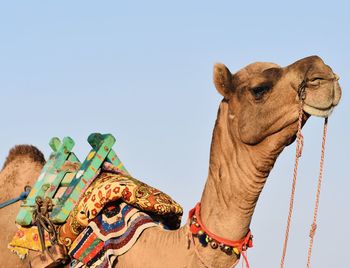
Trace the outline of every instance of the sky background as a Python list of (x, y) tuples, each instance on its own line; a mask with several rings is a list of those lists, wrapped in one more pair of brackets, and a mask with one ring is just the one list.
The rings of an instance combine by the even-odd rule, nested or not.
[[(312, 267), (347, 267), (350, 232), (349, 200), (350, 176), (347, 168), (349, 164), (350, 104), (348, 89), (350, 81), (350, 32), (350, 4), (345, 1), (248, 1), (178, 1), (32, 1), (0, 1), (0, 115), (1, 120), (0, 143), (0, 162), (3, 162), (10, 148), (16, 144), (34, 144), (48, 156), (50, 152), (48, 142), (52, 136), (70, 136), (76, 141), (75, 152), (82, 161), (90, 149), (86, 139), (91, 132), (111, 133), (118, 139), (114, 148), (132, 175), (166, 192), (183, 205), (186, 217), (188, 211), (200, 198), (207, 174), (210, 142), (220, 98), (212, 83), (212, 67), (215, 62), (224, 62), (233, 73), (253, 61), (269, 61), (285, 66), (303, 57), (316, 54), (323, 58), (341, 78), (340, 83), (343, 89), (342, 101), (329, 120), (329, 127), (325, 161), (325, 171), (312, 262)], [(255, 238), (255, 247), (248, 252), (251, 267), (266, 268), (279, 266), (289, 201), (295, 150), (295, 144), (286, 149), (279, 158), (270, 176), (256, 208), (251, 227)], [(306, 262), (308, 234), (312, 218), (319, 162), (323, 120), (312, 117), (304, 128), (305, 146), (299, 169), (295, 207), (285, 267), (304, 267)]]

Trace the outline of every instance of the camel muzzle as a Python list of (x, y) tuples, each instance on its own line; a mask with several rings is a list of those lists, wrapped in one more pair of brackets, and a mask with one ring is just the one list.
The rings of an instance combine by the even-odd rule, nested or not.
[(304, 103), (303, 110), (308, 114), (316, 116), (325, 118), (330, 116), (335, 106), (337, 106), (340, 100), (341, 96), (341, 89), (338, 81), (340, 77), (333, 73), (333, 77), (330, 79), (325, 79), (317, 77), (318, 78), (310, 79), (305, 83), (305, 90)]

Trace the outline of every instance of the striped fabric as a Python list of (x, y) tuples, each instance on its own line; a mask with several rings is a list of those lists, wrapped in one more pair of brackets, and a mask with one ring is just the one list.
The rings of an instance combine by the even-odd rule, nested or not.
[(123, 254), (132, 247), (142, 232), (144, 230), (151, 227), (160, 226), (150, 216), (125, 203), (109, 203), (96, 218), (91, 221), (87, 227), (77, 238), (72, 245), (69, 254), (75, 260), (71, 263), (71, 267), (77, 268), (80, 267), (100, 267), (98, 268), (112, 267), (118, 256)]

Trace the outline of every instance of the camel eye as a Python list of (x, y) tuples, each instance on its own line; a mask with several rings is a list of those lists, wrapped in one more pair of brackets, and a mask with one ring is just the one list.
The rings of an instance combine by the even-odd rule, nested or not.
[(315, 77), (311, 79), (308, 81), (313, 82), (319, 80), (323, 80), (323, 78), (319, 77)]
[(262, 99), (262, 98), (266, 92), (267, 92), (271, 89), (270, 88), (269, 86), (258, 86), (260, 87), (256, 87), (251, 90), (252, 93), (255, 99), (258, 100)]
[(314, 86), (316, 86), (320, 85), (321, 81), (324, 80), (324, 79), (320, 77), (316, 77), (311, 79), (307, 82), (310, 84)]

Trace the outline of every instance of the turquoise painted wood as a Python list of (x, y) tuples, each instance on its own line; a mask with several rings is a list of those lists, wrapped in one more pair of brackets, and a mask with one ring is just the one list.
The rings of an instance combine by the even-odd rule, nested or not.
[[(115, 142), (115, 138), (110, 134), (93, 133), (88, 138), (88, 142), (93, 147), (82, 164), (72, 151), (75, 142), (69, 137), (65, 137), (62, 142), (57, 138), (52, 138), (49, 143), (53, 151), (50, 156), (32, 190), (22, 204), (16, 219), (17, 223), (24, 226), (32, 224), (32, 216), (35, 205), (35, 198), (39, 196), (43, 198), (50, 197), (54, 203), (54, 208), (50, 215), (50, 219), (56, 223), (64, 223), (85, 189), (97, 175), (99, 169), (105, 160), (129, 174), (125, 167), (112, 148)], [(62, 166), (66, 161), (76, 163), (80, 166), (77, 172), (72, 172), (68, 170), (62, 170)], [(61, 187), (67, 187), (61, 198), (56, 198), (55, 195)]]
[(129, 173), (122, 162), (121, 161), (116, 154), (112, 148), (107, 156), (107, 161), (111, 163), (119, 169), (123, 171), (127, 174), (130, 175)]
[[(110, 150), (106, 158), (107, 161), (111, 163), (119, 169), (123, 170), (125, 173), (129, 174), (127, 170), (121, 161), (118, 157), (113, 149), (110, 149)], [(91, 135), (90, 136), (88, 141), (93, 148), (97, 148), (99, 145), (99, 144), (103, 142), (104, 137), (105, 136), (99, 133), (95, 133)], [(110, 135), (112, 134), (108, 134), (106, 135)]]
[[(115, 142), (115, 138), (111, 134), (107, 134), (93, 133), (88, 137), (88, 141), (92, 147), (92, 149), (79, 169), (76, 173), (70, 184), (67, 188), (63, 195), (59, 200), (57, 204), (54, 208), (50, 216), (51, 220), (56, 223), (61, 223), (65, 222), (69, 215), (72, 210), (79, 200), (80, 195), (82, 194), (84, 189), (96, 176), (98, 171), (102, 164), (106, 159), (112, 148)], [(118, 161), (115, 157), (113, 161)]]
[(74, 141), (69, 137), (65, 137), (62, 142), (57, 138), (55, 137), (50, 140), (49, 144), (53, 151), (50, 156), (48, 160), (44, 166), (37, 180), (27, 198), (23, 202), (20, 208), (20, 210), (16, 218), (16, 223), (25, 226), (31, 224), (33, 219), (32, 215), (35, 204), (35, 198), (40, 196), (44, 198), (48, 190), (53, 195), (57, 190), (59, 186), (59, 180), (62, 180), (62, 176), (57, 176), (59, 168), (64, 164), (67, 159), (72, 159), (77, 160), (76, 156), (71, 154), (71, 151), (74, 146)]

